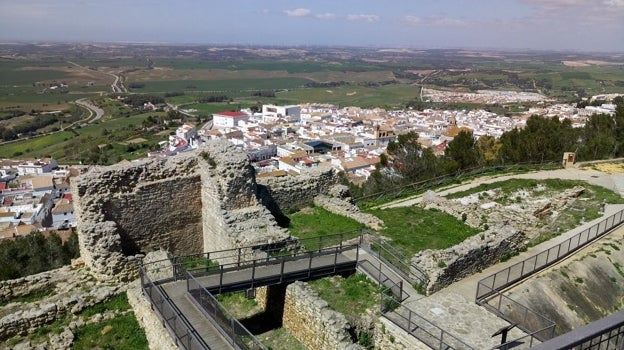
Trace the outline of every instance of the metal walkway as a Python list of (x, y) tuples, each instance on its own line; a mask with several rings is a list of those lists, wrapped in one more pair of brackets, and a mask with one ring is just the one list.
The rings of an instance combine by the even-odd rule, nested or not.
[[(273, 257), (268, 256), (263, 258), (218, 265), (205, 263), (204, 267), (189, 269), (182, 269), (178, 266), (169, 267), (169, 271), (162, 272), (163, 261), (141, 267), (142, 288), (178, 345), (185, 349), (266, 349), (263, 345), (251, 334), (214, 298), (214, 294), (239, 291), (265, 286), (292, 282), (298, 280), (306, 280), (355, 271), (358, 258), (358, 243), (316, 250), (309, 252)], [(150, 280), (150, 275), (155, 277), (156, 281)], [(180, 271), (184, 271), (184, 276), (182, 280)]]

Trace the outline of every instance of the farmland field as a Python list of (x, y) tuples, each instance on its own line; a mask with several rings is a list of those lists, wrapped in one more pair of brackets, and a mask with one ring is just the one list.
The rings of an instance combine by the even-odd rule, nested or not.
[[(152, 96), (182, 109), (194, 109), (192, 119), (207, 117), (213, 112), (273, 104), (328, 103), (344, 106), (401, 108), (420, 100), (420, 87), (440, 90), (467, 91), (483, 89), (537, 92), (561, 102), (578, 102), (581, 97), (624, 91), (624, 55), (544, 52), (487, 52), (452, 50), (381, 50), (373, 48), (317, 48), (186, 46), (106, 44), (57, 44), (0, 44), (0, 115), (8, 116), (17, 111), (27, 115), (0, 124), (0, 138), (5, 128), (34, 120), (45, 111), (63, 111), (67, 120), (83, 119), (85, 111), (72, 104), (80, 98), (102, 99), (109, 95), (114, 102), (111, 85), (117, 76), (120, 80), (119, 89), (135, 96)], [(133, 108), (107, 102), (102, 106), (106, 113), (100, 123), (77, 129), (70, 135), (67, 130), (55, 135), (33, 138), (37, 134), (60, 129), (62, 123), (44, 125), (38, 130), (20, 135), (21, 141), (0, 146), (0, 154), (9, 156), (17, 154), (25, 156), (54, 155), (72, 161), (87, 161), (68, 145), (69, 140), (78, 139), (86, 145), (82, 150), (94, 160), (97, 153), (101, 153), (98, 162), (110, 163), (117, 159), (134, 159), (157, 143), (155, 136), (136, 129), (147, 120), (137, 106)], [(121, 139), (109, 143), (101, 134), (104, 128), (128, 138), (142, 138), (148, 141), (131, 147)], [(455, 104), (433, 103), (426, 107), (446, 109), (484, 107), (477, 104), (459, 103)], [(499, 113), (512, 113), (533, 107), (529, 104), (521, 106), (486, 106)], [(226, 102), (205, 103), (212, 96), (226, 96)], [(103, 152), (95, 152), (98, 145)]]

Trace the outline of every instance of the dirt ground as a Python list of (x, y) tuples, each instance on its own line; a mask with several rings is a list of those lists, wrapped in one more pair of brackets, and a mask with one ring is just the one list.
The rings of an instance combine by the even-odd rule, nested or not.
[(621, 163), (604, 163), (592, 165), (592, 167), (599, 171), (604, 172), (610, 174), (620, 174), (624, 173), (624, 162), (619, 162)]

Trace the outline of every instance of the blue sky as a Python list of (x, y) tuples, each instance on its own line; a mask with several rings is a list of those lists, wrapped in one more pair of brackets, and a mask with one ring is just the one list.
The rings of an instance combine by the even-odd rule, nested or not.
[(144, 42), (220, 44), (297, 45), (332, 45), (423, 48), (524, 49), (624, 52), (624, 0), (330, 0), (228, 0), (224, 1), (200, 0), (0, 0), (0, 40)]

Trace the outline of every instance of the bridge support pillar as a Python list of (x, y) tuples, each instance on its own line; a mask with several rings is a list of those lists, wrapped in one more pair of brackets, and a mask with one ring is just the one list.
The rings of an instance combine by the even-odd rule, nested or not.
[(287, 284), (282, 284), (278, 285), (274, 285), (256, 288), (256, 294), (255, 298), (257, 303), (264, 309), (265, 314), (281, 324), (283, 316), (286, 291)]

